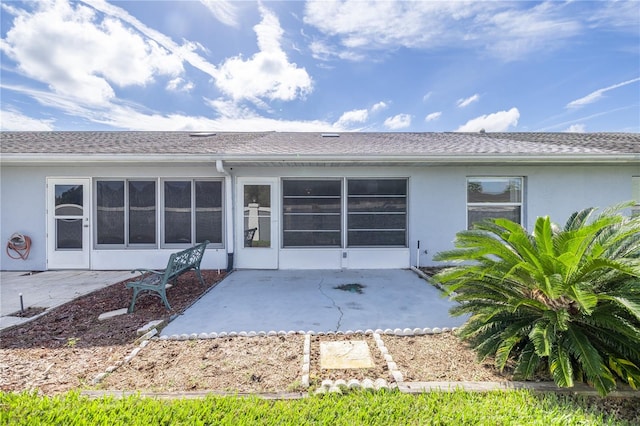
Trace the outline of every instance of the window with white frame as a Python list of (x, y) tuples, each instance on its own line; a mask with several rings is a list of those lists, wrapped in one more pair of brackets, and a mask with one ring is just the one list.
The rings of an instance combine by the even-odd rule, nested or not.
[(348, 217), (347, 229), (348, 247), (362, 246), (400, 246), (405, 247), (407, 243), (407, 179), (349, 179), (347, 183), (348, 191), (347, 211)]
[(640, 216), (640, 176), (633, 176), (632, 179), (632, 198), (636, 204), (631, 208), (631, 213), (632, 217)]
[(95, 198), (96, 212), (95, 243), (97, 248), (157, 247), (160, 233), (162, 231), (162, 245), (169, 245), (193, 244), (208, 240), (213, 244), (222, 245), (223, 224), (222, 193), (222, 182), (218, 180), (178, 179), (162, 181), (162, 200), (158, 194), (158, 178), (152, 179), (99, 179), (95, 181)]
[(341, 217), (342, 180), (338, 179), (323, 180), (319, 179), (296, 180), (292, 179), (286, 179), (282, 181), (283, 203), (283, 247), (341, 247), (342, 232)]
[[(370, 247), (393, 246), (407, 247), (407, 179), (389, 178), (382, 179), (372, 178), (345, 179), (337, 178), (333, 179), (285, 179), (282, 184), (283, 204), (283, 247), (344, 247), (342, 228), (347, 229), (346, 247)], [(347, 191), (343, 197), (343, 186)]]
[(467, 213), (468, 229), (472, 228), (474, 223), (487, 219), (494, 218), (504, 218), (522, 224), (523, 196), (523, 177), (469, 177), (467, 180)]
[(206, 240), (213, 244), (222, 244), (223, 223), (222, 188), (222, 182), (217, 180), (174, 179), (163, 181), (163, 207), (162, 211), (163, 229), (163, 244), (168, 246), (200, 243)]
[(156, 219), (156, 180), (130, 180), (96, 180), (96, 246), (120, 246), (124, 247), (133, 246), (155, 245), (157, 232)]

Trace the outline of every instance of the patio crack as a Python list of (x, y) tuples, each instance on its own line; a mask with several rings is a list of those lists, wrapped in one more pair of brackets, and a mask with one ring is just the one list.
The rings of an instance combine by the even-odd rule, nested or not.
[(339, 318), (338, 319), (336, 329), (333, 331), (337, 332), (340, 328), (342, 319), (344, 314), (341, 308), (336, 304), (335, 300), (323, 291), (322, 286), (324, 279), (321, 279), (318, 285), (318, 289), (320, 293), (330, 300), (334, 307), (338, 310), (339, 314)]

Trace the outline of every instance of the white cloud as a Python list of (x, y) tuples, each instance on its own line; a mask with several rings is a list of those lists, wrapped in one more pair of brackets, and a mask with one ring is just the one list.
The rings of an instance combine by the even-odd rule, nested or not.
[(531, 52), (556, 49), (564, 44), (565, 40), (578, 36), (584, 30), (584, 26), (579, 17), (564, 11), (566, 4), (550, 2), (544, 2), (527, 9), (516, 6), (512, 3), (503, 10), (479, 14), (476, 18), (484, 33), (478, 35), (484, 39), (484, 46), (486, 50), (495, 56), (507, 61), (526, 57)]
[(354, 110), (343, 113), (336, 123), (336, 126), (341, 127), (348, 127), (353, 124), (366, 122), (368, 119), (368, 111), (365, 109), (360, 109), (358, 110)]
[(259, 105), (261, 104), (260, 98), (288, 101), (305, 96), (312, 91), (313, 87), (312, 79), (304, 68), (298, 68), (296, 64), (289, 62), (286, 54), (281, 48), (281, 39), (283, 32), (278, 19), (271, 11), (261, 6), (262, 21), (254, 27), (258, 40), (259, 52), (255, 54), (249, 59), (245, 60), (240, 56), (228, 59), (220, 66), (219, 73), (216, 84), (221, 91), (235, 100), (247, 99)]
[(367, 55), (350, 50), (329, 45), (328, 43), (319, 40), (315, 40), (309, 44), (313, 59), (328, 60), (334, 57), (341, 59), (355, 62), (367, 59)]
[(170, 52), (188, 63), (192, 66), (198, 69), (216, 79), (217, 74), (216, 67), (195, 52), (196, 50), (201, 49), (202, 45), (191, 42), (186, 42), (182, 45), (176, 43), (171, 38), (164, 34), (147, 26), (131, 15), (126, 10), (108, 3), (104, 0), (82, 0), (104, 14), (111, 16), (124, 22)]
[(459, 132), (477, 132), (483, 129), (488, 132), (501, 132), (506, 131), (513, 127), (517, 126), (520, 115), (518, 109), (514, 107), (507, 111), (502, 111), (478, 117), (468, 121), (467, 123), (459, 127), (456, 131)]
[(296, 121), (292, 120), (279, 120), (259, 116), (250, 109), (242, 107), (230, 100), (219, 99), (214, 101), (204, 100), (217, 114), (219, 118), (214, 118), (203, 116), (191, 116), (180, 114), (163, 114), (151, 111), (144, 107), (130, 103), (118, 103), (114, 101), (107, 105), (86, 104), (48, 91), (43, 91), (25, 87), (2, 84), (1, 89), (14, 91), (36, 99), (43, 106), (57, 109), (80, 120), (84, 119), (90, 122), (111, 126), (117, 129), (147, 131), (201, 131), (205, 130), (218, 131), (301, 131), (318, 132), (343, 130), (328, 122), (319, 120)]
[(573, 124), (563, 131), (565, 132), (574, 133), (584, 133), (586, 132), (586, 128), (585, 124)]
[(189, 92), (195, 87), (193, 83), (189, 81), (185, 81), (182, 77), (178, 77), (173, 79), (168, 82), (166, 87), (168, 91), (183, 92)]
[(606, 92), (640, 81), (640, 78), (634, 78), (636, 79), (629, 80), (616, 84), (597, 90), (583, 97), (570, 102), (566, 106), (566, 108), (578, 108), (591, 103), (595, 102), (601, 98)]
[(477, 102), (480, 98), (479, 94), (475, 94), (467, 98), (465, 98), (459, 99), (456, 103), (459, 108), (462, 108), (466, 107), (472, 103)]
[[(504, 60), (521, 59), (531, 52), (555, 49), (565, 40), (580, 34), (584, 26), (575, 14), (565, 13), (565, 4), (550, 2), (533, 5), (523, 2), (481, 2), (465, 1), (447, 2), (411, 1), (311, 0), (306, 3), (304, 22), (319, 29), (326, 38), (321, 40), (326, 60), (333, 53), (348, 50), (361, 57), (362, 51), (393, 49), (399, 47), (435, 50), (447, 47), (483, 50)], [(336, 44), (342, 47), (331, 47)]]
[(19, 11), (0, 47), (11, 59), (15, 60), (20, 71), (29, 77), (49, 85), (56, 93), (95, 104), (103, 104), (116, 97), (112, 85), (123, 87), (135, 85), (143, 86), (151, 82), (159, 75), (174, 77), (183, 72), (182, 61), (153, 41), (143, 39), (139, 34), (123, 26), (120, 21), (108, 17), (99, 21), (93, 9), (82, 5), (72, 6), (65, 1), (32, 3), (37, 6), (34, 12)]
[(239, 25), (237, 14), (237, 9), (233, 2), (221, 0), (199, 0), (213, 15), (216, 19), (225, 24), (232, 27), (238, 27)]
[(395, 130), (410, 127), (412, 118), (410, 114), (400, 114), (387, 118), (384, 122), (384, 126), (391, 130)]
[(383, 110), (387, 108), (388, 108), (388, 106), (384, 101), (380, 101), (372, 106), (371, 111), (373, 113), (375, 113)]
[(588, 21), (592, 26), (597, 27), (617, 28), (624, 31), (626, 30), (637, 35), (639, 31), (638, 20), (640, 16), (640, 11), (637, 0), (631, 1), (610, 0), (602, 3), (602, 7), (596, 10), (588, 17)]
[(422, 99), (424, 101), (422, 102), (427, 102), (431, 97), (433, 93), (434, 92), (430, 91), (428, 92), (424, 95)]
[(442, 112), (434, 112), (429, 114), (425, 117), (425, 121), (428, 122), (434, 121), (440, 118), (442, 114)]
[(17, 111), (8, 109), (2, 109), (0, 112), (0, 130), (7, 131), (49, 131), (54, 130), (53, 124), (55, 120), (51, 119), (36, 119), (27, 116)]

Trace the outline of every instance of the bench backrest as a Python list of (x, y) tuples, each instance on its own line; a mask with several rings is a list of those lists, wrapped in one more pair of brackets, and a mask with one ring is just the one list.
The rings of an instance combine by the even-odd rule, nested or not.
[(176, 253), (171, 254), (165, 272), (165, 278), (171, 278), (180, 274), (186, 270), (194, 268), (199, 269), (204, 253), (206, 247), (209, 241), (206, 241), (195, 246)]

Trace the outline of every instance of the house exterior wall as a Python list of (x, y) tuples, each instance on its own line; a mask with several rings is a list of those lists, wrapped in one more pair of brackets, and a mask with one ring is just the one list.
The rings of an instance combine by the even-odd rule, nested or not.
[[(309, 248), (279, 249), (278, 267), (282, 269), (405, 268), (418, 263), (422, 266), (433, 265), (433, 254), (451, 248), (456, 232), (466, 228), (467, 219), (466, 190), (466, 177), (524, 177), (523, 223), (530, 231), (537, 216), (548, 215), (557, 223), (563, 224), (572, 212), (590, 206), (603, 207), (632, 199), (632, 176), (638, 176), (638, 165), (557, 165), (537, 166), (516, 164), (507, 166), (452, 166), (392, 167), (236, 167), (224, 166), (233, 175), (233, 184), (224, 187), (236, 190), (235, 179), (243, 177), (295, 178), (379, 178), (392, 177), (408, 179), (408, 246), (401, 248)], [(4, 165), (1, 169), (0, 214), (0, 235), (4, 244), (14, 231), (31, 236), (33, 243), (28, 260), (12, 260), (4, 252), (0, 258), (0, 270), (47, 270), (46, 235), (46, 181), (48, 177), (131, 178), (141, 177), (224, 178), (216, 169), (215, 164), (142, 166), (134, 164), (112, 165), (96, 165), (87, 166), (22, 166)], [(96, 249), (91, 246), (91, 269), (98, 270), (164, 267), (169, 254), (177, 249)], [(202, 264), (203, 268), (222, 269), (227, 267), (229, 241), (225, 241), (224, 247), (208, 249)], [(238, 219), (226, 211), (225, 226), (229, 227)], [(420, 252), (416, 249), (420, 240)]]
[[(101, 178), (224, 178), (213, 165), (159, 166), (123, 165), (61, 166), (13, 166), (3, 165), (0, 171), (1, 182), (0, 201), (0, 235), (4, 246), (12, 233), (19, 232), (29, 236), (32, 240), (31, 252), (27, 260), (10, 259), (4, 251), (0, 257), (0, 270), (37, 271), (48, 269), (46, 245), (47, 221), (47, 191), (46, 186), (47, 178), (72, 178), (76, 177)], [(125, 270), (139, 268), (164, 268), (170, 254), (179, 249), (106, 249), (96, 250), (93, 245), (93, 232), (90, 256), (90, 268), (94, 270)], [(222, 269), (227, 266), (226, 247), (207, 249), (201, 267), (212, 269)], [(92, 222), (96, 219), (92, 210), (91, 217)], [(90, 206), (93, 210), (93, 199)]]
[[(561, 165), (539, 166), (526, 165), (500, 166), (485, 165), (481, 166), (369, 167), (317, 167), (283, 168), (261, 167), (232, 169), (234, 176), (253, 176), (287, 178), (344, 178), (365, 177), (370, 178), (403, 177), (408, 178), (408, 248), (353, 248), (281, 249), (279, 263), (280, 269), (333, 268), (398, 268), (414, 266), (418, 263), (422, 266), (434, 265), (433, 255), (440, 251), (452, 248), (455, 234), (467, 227), (467, 177), (524, 177), (523, 225), (531, 231), (537, 217), (547, 215), (554, 221), (562, 225), (574, 211), (589, 207), (605, 207), (632, 199), (631, 177), (638, 174), (638, 167), (634, 165), (595, 166), (591, 165)], [(420, 240), (420, 252), (416, 249)]]

